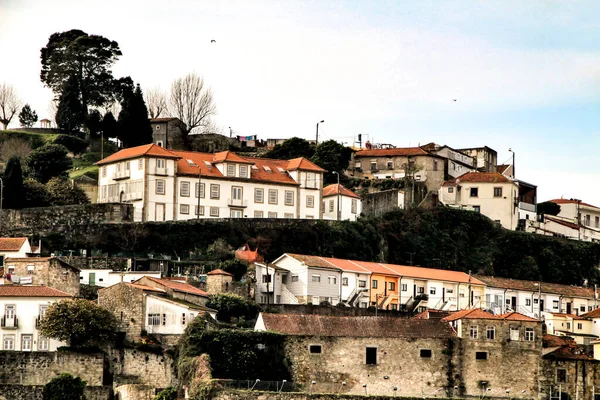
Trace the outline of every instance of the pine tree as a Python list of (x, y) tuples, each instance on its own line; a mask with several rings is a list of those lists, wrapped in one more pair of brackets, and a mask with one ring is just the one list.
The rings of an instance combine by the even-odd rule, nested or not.
[(83, 124), (85, 119), (85, 111), (82, 106), (80, 99), (81, 95), (77, 79), (71, 78), (66, 82), (59, 98), (59, 102), (56, 117), (56, 122), (60, 129), (61, 129), (67, 133), (77, 133)]
[(14, 156), (9, 159), (5, 170), (4, 183), (5, 188), (4, 193), (3, 207), (9, 209), (20, 209), (23, 205), (25, 196), (24, 192), (23, 177), (20, 159)]
[(26, 104), (22, 109), (19, 115), (19, 120), (22, 127), (31, 127), (37, 122), (38, 118), (37, 113), (31, 109), (30, 105)]
[(101, 130), (105, 139), (108, 138), (116, 138), (118, 134), (118, 124), (113, 114), (109, 110), (104, 116), (101, 125)]
[(118, 137), (123, 143), (124, 147), (133, 147), (150, 143), (153, 141), (152, 132), (152, 128), (148, 116), (148, 112), (141, 89), (139, 83), (134, 90), (124, 93), (124, 99), (122, 103), (122, 109), (119, 115), (118, 124)]

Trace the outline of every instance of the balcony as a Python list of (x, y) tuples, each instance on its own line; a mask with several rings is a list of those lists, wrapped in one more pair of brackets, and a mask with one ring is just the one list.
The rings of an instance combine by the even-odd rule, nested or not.
[(5, 317), (2, 317), (1, 324), (2, 329), (18, 329), (18, 318), (16, 317), (9, 318)]
[(154, 172), (155, 175), (163, 176), (167, 176), (168, 174), (168, 170), (165, 166), (165, 168), (155, 167)]
[(128, 179), (130, 176), (130, 170), (120, 170), (115, 172), (113, 176), (113, 180), (117, 180)]
[(235, 199), (229, 198), (228, 201), (228, 206), (231, 207), (239, 207), (243, 208), (247, 207), (247, 200), (241, 199)]
[(534, 204), (527, 203), (523, 202), (519, 202), (518, 204), (518, 208), (525, 211), (534, 212), (535, 214), (536, 210), (536, 205)]
[(40, 322), (42, 318), (43, 317), (39, 316), (35, 319), (35, 328), (39, 330)]

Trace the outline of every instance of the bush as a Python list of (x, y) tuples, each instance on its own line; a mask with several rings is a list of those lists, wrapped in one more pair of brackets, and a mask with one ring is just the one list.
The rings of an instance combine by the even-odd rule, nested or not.
[(238, 295), (232, 294), (216, 294), (210, 296), (206, 306), (217, 310), (217, 319), (226, 322), (230, 322), (232, 318), (243, 318), (247, 320), (255, 319), (259, 310), (258, 306), (254, 303)]
[(176, 389), (172, 387), (168, 387), (159, 392), (154, 399), (155, 400), (177, 400), (177, 391)]
[(87, 142), (75, 136), (71, 135), (63, 134), (59, 134), (54, 141), (55, 144), (61, 145), (65, 147), (72, 153), (76, 155), (82, 153), (86, 150), (88, 146)]
[(87, 383), (81, 379), (65, 373), (54, 378), (44, 386), (43, 393), (43, 400), (84, 400), (84, 390)]
[(29, 176), (42, 183), (47, 183), (52, 177), (67, 176), (67, 171), (72, 167), (72, 160), (68, 156), (68, 149), (64, 146), (55, 143), (45, 145), (32, 151), (27, 157), (25, 161)]
[(23, 182), (25, 200), (24, 201), (23, 207), (27, 208), (36, 207), (42, 207), (50, 205), (50, 196), (46, 187), (46, 186), (32, 179), (28, 179)]
[(76, 204), (89, 204), (89, 200), (86, 194), (81, 188), (72, 185), (68, 178), (64, 177), (57, 177), (50, 179), (46, 186), (51, 204), (56, 206), (60, 206)]

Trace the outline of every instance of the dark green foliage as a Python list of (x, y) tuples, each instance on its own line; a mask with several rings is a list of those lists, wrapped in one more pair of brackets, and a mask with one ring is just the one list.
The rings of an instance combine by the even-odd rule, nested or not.
[(4, 179), (3, 186), (4, 184), (3, 199), (3, 208), (12, 209), (19, 209), (23, 207), (25, 198), (25, 194), (23, 182), (23, 176), (20, 159), (14, 156), (9, 159), (5, 169)]
[(65, 373), (54, 378), (44, 386), (43, 393), (43, 400), (84, 400), (84, 390), (87, 382), (78, 377), (74, 377), (69, 374)]
[(80, 287), (80, 296), (87, 300), (96, 301), (98, 298), (98, 290), (101, 287), (93, 285), (81, 284)]
[(234, 280), (239, 281), (246, 273), (248, 268), (247, 264), (239, 260), (235, 259), (230, 259), (222, 262), (219, 268), (234, 275)]
[(82, 106), (80, 89), (77, 79), (73, 76), (67, 80), (62, 90), (59, 100), (56, 116), (55, 116), (58, 127), (63, 131), (70, 134), (77, 133), (83, 124), (85, 119), (86, 109)]
[(315, 152), (315, 146), (304, 139), (293, 137), (286, 140), (283, 143), (275, 145), (274, 148), (265, 154), (265, 158), (284, 159), (288, 160), (300, 157), (311, 158)]
[(53, 143), (61, 145), (67, 148), (69, 152), (70, 152), (76, 155), (81, 154), (87, 149), (88, 143), (84, 140), (83, 140), (76, 136), (70, 135), (62, 134), (57, 136)]
[(102, 120), (101, 126), (101, 130), (105, 139), (110, 138), (116, 138), (118, 134), (118, 124), (112, 112), (107, 112), (104, 116)]
[(559, 214), (561, 209), (560, 205), (553, 202), (546, 201), (548, 202), (539, 203), (537, 206), (537, 214), (543, 214), (555, 216)]
[(209, 355), (213, 378), (224, 379), (235, 379), (242, 380), (247, 379), (276, 380), (291, 379), (285, 364), (285, 356), (283, 350), (285, 336), (269, 332), (260, 332), (238, 329), (222, 329), (216, 330), (206, 329), (204, 319), (199, 317), (190, 324), (179, 343), (179, 357), (180, 363), (185, 360), (205, 353)]
[(338, 173), (341, 180), (345, 180), (344, 170), (347, 169), (352, 153), (351, 149), (333, 140), (329, 140), (319, 144), (316, 149), (315, 153), (311, 159), (311, 161), (327, 171), (324, 177), (326, 184), (331, 183), (337, 183), (338, 177), (333, 173), (334, 171)]
[(152, 128), (149, 120), (147, 108), (144, 101), (142, 92), (139, 83), (134, 90), (125, 92), (124, 99), (122, 103), (122, 108), (118, 120), (118, 137), (123, 143), (124, 147), (132, 147), (152, 143)]
[(85, 120), (85, 125), (89, 132), (91, 138), (97, 138), (101, 130), (102, 120), (102, 116), (99, 111), (94, 109), (89, 112)]
[(89, 200), (84, 191), (80, 188), (71, 184), (70, 180), (65, 177), (57, 177), (50, 179), (46, 185), (48, 192), (51, 204), (55, 206), (60, 206), (76, 204), (89, 204)]
[(71, 30), (65, 32), (55, 33), (50, 36), (46, 47), (41, 49), (41, 58), (42, 68), (40, 76), (41, 81), (58, 95), (63, 94), (67, 80), (71, 78), (75, 81), (81, 94), (80, 99), (81, 108), (85, 113), (89, 106), (102, 106), (114, 100), (116, 83), (112, 74), (111, 67), (122, 54), (117, 43), (98, 35), (90, 35), (80, 30)]
[(177, 400), (177, 391), (176, 389), (172, 387), (168, 387), (159, 392), (154, 399), (155, 400)]
[(235, 294), (223, 293), (225, 294), (218, 294), (210, 295), (209, 300), (206, 305), (208, 307), (217, 310), (217, 319), (226, 322), (230, 322), (232, 318), (242, 318), (245, 320), (251, 320), (256, 318), (259, 310), (257, 304)]
[(22, 127), (31, 127), (37, 122), (38, 118), (37, 113), (31, 109), (30, 105), (29, 104), (25, 104), (25, 105), (21, 110), (19, 114), (19, 120)]
[(50, 205), (50, 196), (47, 189), (45, 185), (35, 180), (31, 179), (24, 180), (24, 199), (23, 208), (44, 207)]
[(44, 336), (57, 339), (61, 341), (66, 341), (71, 347), (78, 348), (112, 342), (116, 336), (118, 324), (112, 313), (108, 310), (99, 306), (94, 303), (84, 299), (73, 299), (59, 301), (50, 305), (45, 315), (41, 320), (39, 330)]
[(45, 183), (53, 177), (67, 176), (67, 171), (72, 167), (72, 160), (68, 156), (68, 149), (62, 145), (54, 144), (48, 144), (32, 151), (27, 157), (25, 162), (30, 176), (40, 182)]

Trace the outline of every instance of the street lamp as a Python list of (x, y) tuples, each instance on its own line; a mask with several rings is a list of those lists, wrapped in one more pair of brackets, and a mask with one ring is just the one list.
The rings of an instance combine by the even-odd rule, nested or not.
[(513, 179), (516, 179), (515, 168), (515, 152), (511, 149), (513, 148), (509, 148), (508, 151), (512, 153), (512, 173)]
[(340, 174), (336, 171), (331, 172), (337, 176), (337, 207), (336, 220), (338, 220), (338, 222), (341, 218), (340, 201)]
[(318, 145), (319, 135), (319, 125), (320, 123), (324, 123), (326, 121), (322, 120), (318, 122), (317, 121), (316, 128), (316, 140), (315, 145)]

